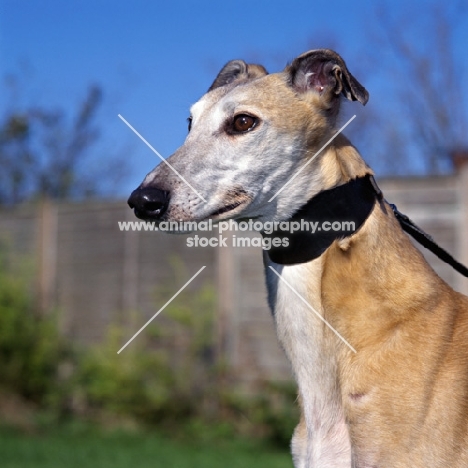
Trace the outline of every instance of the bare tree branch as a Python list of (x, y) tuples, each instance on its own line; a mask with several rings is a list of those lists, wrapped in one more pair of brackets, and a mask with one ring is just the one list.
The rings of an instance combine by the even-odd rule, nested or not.
[[(393, 98), (387, 109), (388, 117), (381, 131), (400, 134), (399, 141), (404, 144), (409, 159), (416, 151), (424, 172), (436, 174), (446, 171), (451, 165), (450, 154), (454, 149), (468, 144), (466, 133), (468, 118), (467, 112), (462, 100), (464, 85), (463, 79), (465, 63), (455, 56), (455, 32), (467, 10), (460, 4), (452, 4), (452, 8), (445, 3), (438, 3), (429, 4), (425, 10), (413, 10), (408, 6), (404, 13), (394, 18), (382, 4), (376, 11), (376, 23), (378, 29), (371, 36), (378, 51), (378, 71), (380, 78), (388, 83), (388, 95)], [(392, 154), (388, 147), (388, 154)]]
[(103, 98), (101, 89), (95, 85), (90, 87), (72, 119), (62, 110), (31, 107), (24, 110), (13, 109), (6, 113), (0, 125), (0, 164), (2, 168), (0, 175), (0, 204), (13, 204), (38, 197), (46, 197), (61, 200), (86, 198), (90, 196), (103, 195), (111, 180), (117, 180), (122, 173), (123, 158), (117, 157), (114, 165), (103, 171), (94, 171), (89, 159), (100, 137), (97, 117)]

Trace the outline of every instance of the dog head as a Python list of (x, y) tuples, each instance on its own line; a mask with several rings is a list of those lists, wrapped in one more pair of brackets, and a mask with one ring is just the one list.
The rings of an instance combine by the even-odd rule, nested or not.
[[(189, 121), (189, 133), (184, 143), (171, 157), (148, 174), (138, 189), (132, 193), (129, 203), (139, 218), (159, 221), (191, 221), (250, 218), (273, 221), (286, 219), (310, 198), (325, 188), (327, 175), (324, 171), (323, 151), (314, 158), (318, 150), (333, 136), (342, 97), (365, 104), (369, 94), (350, 73), (341, 57), (331, 50), (323, 49), (310, 51), (298, 57), (280, 73), (268, 74), (262, 66), (248, 64), (241, 60), (234, 60), (224, 66), (205, 95), (192, 106)], [(304, 170), (300, 169), (313, 158)], [(287, 182), (287, 187), (279, 192)]]

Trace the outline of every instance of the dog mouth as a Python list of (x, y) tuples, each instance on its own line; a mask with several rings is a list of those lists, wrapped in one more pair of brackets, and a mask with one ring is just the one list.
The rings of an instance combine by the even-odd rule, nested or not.
[(240, 202), (231, 203), (220, 208), (216, 210), (209, 214), (208, 218), (215, 218), (220, 217), (226, 213), (230, 213), (237, 210), (238, 212), (237, 208), (244, 206), (248, 202), (244, 201), (238, 201)]
[(240, 189), (235, 189), (227, 192), (223, 198), (224, 204), (220, 207), (211, 212), (208, 216), (208, 218), (213, 219), (223, 218), (227, 215), (231, 216), (240, 212), (247, 205), (251, 202), (251, 196), (247, 194), (244, 190)]

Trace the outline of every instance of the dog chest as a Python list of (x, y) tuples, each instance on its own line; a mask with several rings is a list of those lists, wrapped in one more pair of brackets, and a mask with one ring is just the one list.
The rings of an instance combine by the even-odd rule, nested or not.
[[(337, 383), (336, 360), (328, 342), (329, 338), (325, 324), (316, 314), (322, 314), (320, 294), (321, 270), (321, 258), (305, 264), (289, 266), (276, 265), (266, 258), (265, 263), (269, 303), (273, 313), (278, 337), (291, 363), (301, 396), (305, 422), (307, 429), (307, 440), (303, 441), (305, 447), (305, 456), (310, 466), (350, 466), (350, 445), (348, 432), (344, 419), (339, 388)], [(328, 461), (340, 464), (327, 465)]]

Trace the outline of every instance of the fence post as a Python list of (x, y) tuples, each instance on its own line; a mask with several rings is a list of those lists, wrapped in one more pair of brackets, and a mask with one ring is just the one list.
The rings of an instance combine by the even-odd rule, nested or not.
[(216, 353), (218, 362), (224, 362), (230, 367), (236, 365), (237, 355), (238, 330), (236, 316), (236, 295), (238, 279), (236, 273), (236, 265), (237, 261), (232, 243), (232, 236), (231, 232), (227, 232), (222, 235), (228, 238), (227, 247), (219, 247), (217, 250), (217, 279), (216, 283), (217, 295), (216, 320)]
[[(464, 265), (468, 265), (468, 159), (462, 167), (460, 173), (460, 186), (461, 218), (462, 216), (459, 238), (460, 246), (461, 260)], [(459, 274), (460, 279), (459, 282), (460, 286), (459, 287), (460, 291), (467, 295), (468, 295), (468, 279)]]
[[(458, 201), (460, 208), (460, 218), (458, 228), (458, 234), (457, 239), (458, 243), (459, 259), (464, 265), (468, 266), (468, 149), (454, 152), (452, 155), (453, 162), (456, 169), (459, 181), (458, 188), (459, 186), (459, 197)], [(468, 295), (468, 279), (457, 273), (457, 289), (464, 294)]]
[[(140, 233), (137, 231), (128, 230), (121, 233), (123, 236), (124, 249), (123, 247), (123, 284), (121, 285), (122, 297), (122, 303), (121, 314), (123, 314), (122, 320), (127, 326), (130, 318), (130, 322), (135, 318), (134, 314), (138, 307), (138, 292), (139, 270), (139, 255)], [(133, 221), (135, 218), (132, 210), (126, 209), (123, 218), (127, 221)]]
[(57, 269), (58, 231), (58, 214), (57, 205), (49, 199), (44, 198), (39, 205), (39, 218), (38, 241), (39, 247), (38, 252), (39, 256), (38, 279), (39, 313), (46, 313), (52, 309), (56, 304)]

